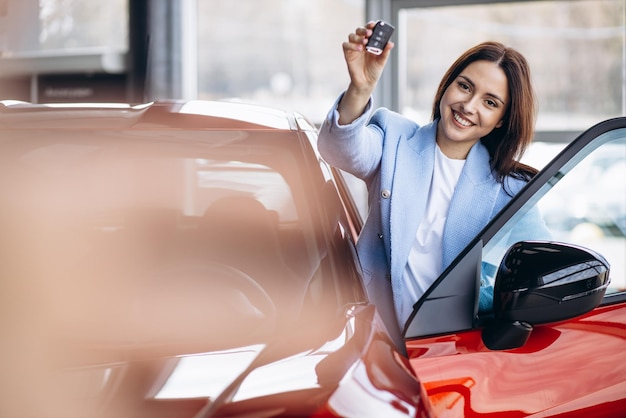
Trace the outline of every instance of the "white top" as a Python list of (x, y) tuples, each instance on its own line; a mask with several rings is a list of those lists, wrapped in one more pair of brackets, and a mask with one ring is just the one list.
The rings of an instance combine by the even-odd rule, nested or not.
[(395, 307), (400, 323), (404, 323), (409, 317), (416, 302), (441, 273), (442, 265), (442, 237), (450, 202), (466, 160), (451, 159), (445, 156), (437, 144), (435, 154), (434, 169), (424, 216), (418, 227), (415, 240), (410, 252), (403, 279), (403, 287), (404, 291), (400, 298), (400, 306)]

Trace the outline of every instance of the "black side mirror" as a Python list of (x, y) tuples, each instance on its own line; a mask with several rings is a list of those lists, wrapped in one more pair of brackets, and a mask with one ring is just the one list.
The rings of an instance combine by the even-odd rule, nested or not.
[(534, 325), (565, 320), (587, 313), (596, 307), (601, 301), (609, 284), (609, 264), (604, 257), (595, 252), (575, 245), (543, 241), (523, 241), (515, 244), (507, 251), (499, 267), (494, 288), (494, 319), (483, 328), (482, 338), (486, 347), (493, 350), (503, 350), (521, 347), (526, 343)]

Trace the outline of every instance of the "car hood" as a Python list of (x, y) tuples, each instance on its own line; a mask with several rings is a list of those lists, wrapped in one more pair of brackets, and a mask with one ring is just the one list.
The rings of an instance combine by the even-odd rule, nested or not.
[[(249, 413), (267, 409), (273, 412), (267, 416), (279, 415), (298, 404), (298, 408), (311, 413), (323, 406), (338, 381), (326, 381), (321, 384), (316, 367), (341, 345), (340, 338), (315, 349), (305, 349), (284, 357), (272, 359), (271, 348), (263, 343), (223, 350), (121, 362), (93, 364), (84, 366), (66, 368), (56, 376), (64, 387), (63, 404), (76, 406), (83, 416), (94, 416), (94, 411), (101, 411), (103, 416), (173, 416), (182, 417), (213, 416), (223, 407)], [(158, 410), (171, 412), (161, 415)]]
[(62, 351), (64, 364), (45, 365), (35, 358), (29, 368), (19, 367), (21, 385), (11, 387), (4, 397), (14, 394), (15, 403), (0, 407), (13, 415), (81, 417), (158, 417), (265, 416), (307, 416), (332, 413), (341, 416), (363, 416), (364, 411), (376, 411), (376, 416), (410, 416), (419, 409), (423, 398), (419, 382), (406, 376), (407, 364), (403, 364), (374, 314), (375, 310), (372, 305), (358, 308), (325, 323), (300, 323), (268, 341), (226, 348), (204, 350), (170, 346), (81, 347), (66, 345)]

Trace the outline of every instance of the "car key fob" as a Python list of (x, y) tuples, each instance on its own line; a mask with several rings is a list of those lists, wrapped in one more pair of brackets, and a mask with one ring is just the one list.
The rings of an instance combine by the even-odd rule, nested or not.
[(392, 25), (384, 21), (379, 20), (371, 31), (373, 32), (366, 45), (366, 49), (367, 51), (376, 55), (380, 55), (383, 51), (385, 47), (392, 35), (395, 29)]

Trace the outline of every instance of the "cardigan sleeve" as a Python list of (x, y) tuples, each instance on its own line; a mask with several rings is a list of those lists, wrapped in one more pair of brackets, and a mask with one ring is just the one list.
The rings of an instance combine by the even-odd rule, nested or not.
[(383, 141), (383, 131), (377, 126), (369, 123), (373, 110), (373, 106), (371, 98), (362, 115), (350, 124), (346, 125), (339, 125), (338, 121), (339, 117), (337, 106), (343, 95), (343, 93), (337, 100), (320, 127), (318, 139), (318, 150), (326, 162), (359, 178), (366, 180), (378, 169), (382, 155)]

